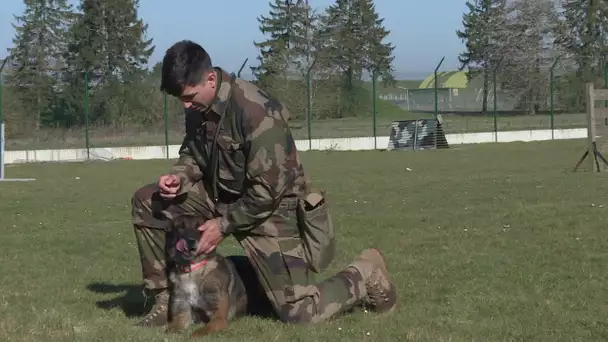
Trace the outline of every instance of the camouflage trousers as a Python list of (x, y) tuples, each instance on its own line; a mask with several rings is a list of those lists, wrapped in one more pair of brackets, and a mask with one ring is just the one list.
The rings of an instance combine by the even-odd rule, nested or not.
[[(314, 273), (310, 270), (305, 257), (297, 224), (296, 209), (282, 204), (267, 221), (250, 231), (232, 234), (242, 247), (256, 274), (258, 279), (243, 279), (246, 285), (253, 281), (258, 281), (268, 298), (280, 320), (292, 323), (315, 323), (324, 321), (359, 305), (367, 294), (363, 275), (371, 272), (370, 267), (364, 263), (355, 261), (336, 274), (319, 283), (314, 282)], [(156, 184), (150, 184), (137, 190), (132, 199), (132, 219), (140, 256), (145, 287), (149, 289), (159, 289), (168, 287), (167, 271), (171, 264), (168, 251), (172, 240), (168, 222), (172, 217), (181, 213), (198, 213), (209, 220), (222, 214), (222, 210), (215, 207), (202, 185), (198, 184), (180, 198), (166, 200), (161, 198)]]

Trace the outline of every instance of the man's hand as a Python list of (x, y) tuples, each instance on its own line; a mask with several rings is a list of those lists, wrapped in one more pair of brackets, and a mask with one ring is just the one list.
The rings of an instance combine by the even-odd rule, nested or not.
[(180, 178), (176, 175), (171, 174), (162, 175), (159, 179), (158, 185), (160, 189), (160, 196), (167, 199), (174, 199), (181, 186), (181, 182)]
[(197, 253), (201, 253), (208, 254), (215, 250), (216, 247), (222, 242), (224, 238), (220, 231), (219, 224), (220, 218), (215, 218), (205, 222), (205, 223), (197, 229), (202, 232), (201, 236), (197, 250)]

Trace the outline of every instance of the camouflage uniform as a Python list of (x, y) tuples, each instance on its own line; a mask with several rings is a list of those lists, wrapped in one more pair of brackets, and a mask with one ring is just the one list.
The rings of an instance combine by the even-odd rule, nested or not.
[[(194, 112), (186, 113), (186, 134), (179, 153), (179, 159), (170, 172), (181, 178), (181, 187), (176, 199), (164, 200), (160, 197), (156, 183), (138, 189), (132, 199), (132, 217), (139, 249), (145, 286), (149, 290), (161, 290), (160, 304), (142, 321), (142, 325), (160, 323), (166, 319), (166, 307), (167, 269), (171, 264), (167, 257), (166, 246), (171, 237), (167, 229), (167, 220), (180, 212), (196, 212), (208, 219), (220, 217), (220, 229), (224, 236), (233, 235), (242, 246), (278, 316), (284, 322), (313, 323), (325, 320), (362, 303), (375, 304), (379, 312), (394, 308), (396, 297), (394, 286), (389, 280), (384, 257), (375, 249), (368, 250), (340, 272), (318, 284), (314, 284), (314, 274), (308, 266), (297, 224), (296, 207), (297, 199), (307, 193), (310, 185), (301, 163), (295, 144), (287, 124), (290, 114), (287, 109), (252, 83), (237, 78), (231, 85), (232, 76), (217, 67), (219, 85), (214, 103), (206, 113)], [(216, 200), (212, 199), (215, 190), (211, 185), (211, 153), (213, 138), (222, 115), (225, 115), (217, 140), (219, 157)]]

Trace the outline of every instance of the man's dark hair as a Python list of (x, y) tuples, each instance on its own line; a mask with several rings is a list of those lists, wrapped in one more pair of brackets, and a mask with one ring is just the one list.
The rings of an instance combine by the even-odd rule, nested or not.
[(212, 67), (211, 59), (209, 55), (202, 46), (189, 40), (183, 40), (171, 46), (166, 52), (162, 62), (162, 76), (160, 90), (177, 97), (181, 95), (185, 86), (193, 86), (198, 84)]

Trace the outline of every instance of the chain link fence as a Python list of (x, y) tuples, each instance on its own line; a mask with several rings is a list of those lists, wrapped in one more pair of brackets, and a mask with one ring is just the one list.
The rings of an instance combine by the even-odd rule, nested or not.
[[(533, 84), (523, 82), (509, 71), (500, 69), (487, 73), (468, 74), (463, 71), (431, 71), (426, 79), (405, 81), (389, 84), (372, 77), (366, 81), (347, 81), (342, 74), (329, 70), (330, 62), (316, 59), (309, 69), (262, 80), (258, 84), (282, 101), (292, 112), (291, 129), (296, 139), (308, 141), (321, 138), (336, 138), (388, 136), (394, 121), (430, 118), (442, 113), (444, 133), (496, 132), (519, 130), (586, 128), (584, 93), (584, 84), (570, 72), (556, 63), (550, 70), (543, 70), (537, 75)], [(5, 150), (26, 150), (109, 147), (124, 146), (166, 146), (180, 144), (184, 133), (183, 111), (178, 100), (159, 91), (160, 77), (158, 69), (131, 81), (108, 79), (83, 72), (70, 72), (70, 78), (60, 73), (33, 74), (36, 86), (21, 88), (11, 83), (11, 71), (5, 68), (2, 74), (2, 98), (0, 112), (6, 125)], [(602, 87), (606, 80), (598, 74), (596, 82)]]

